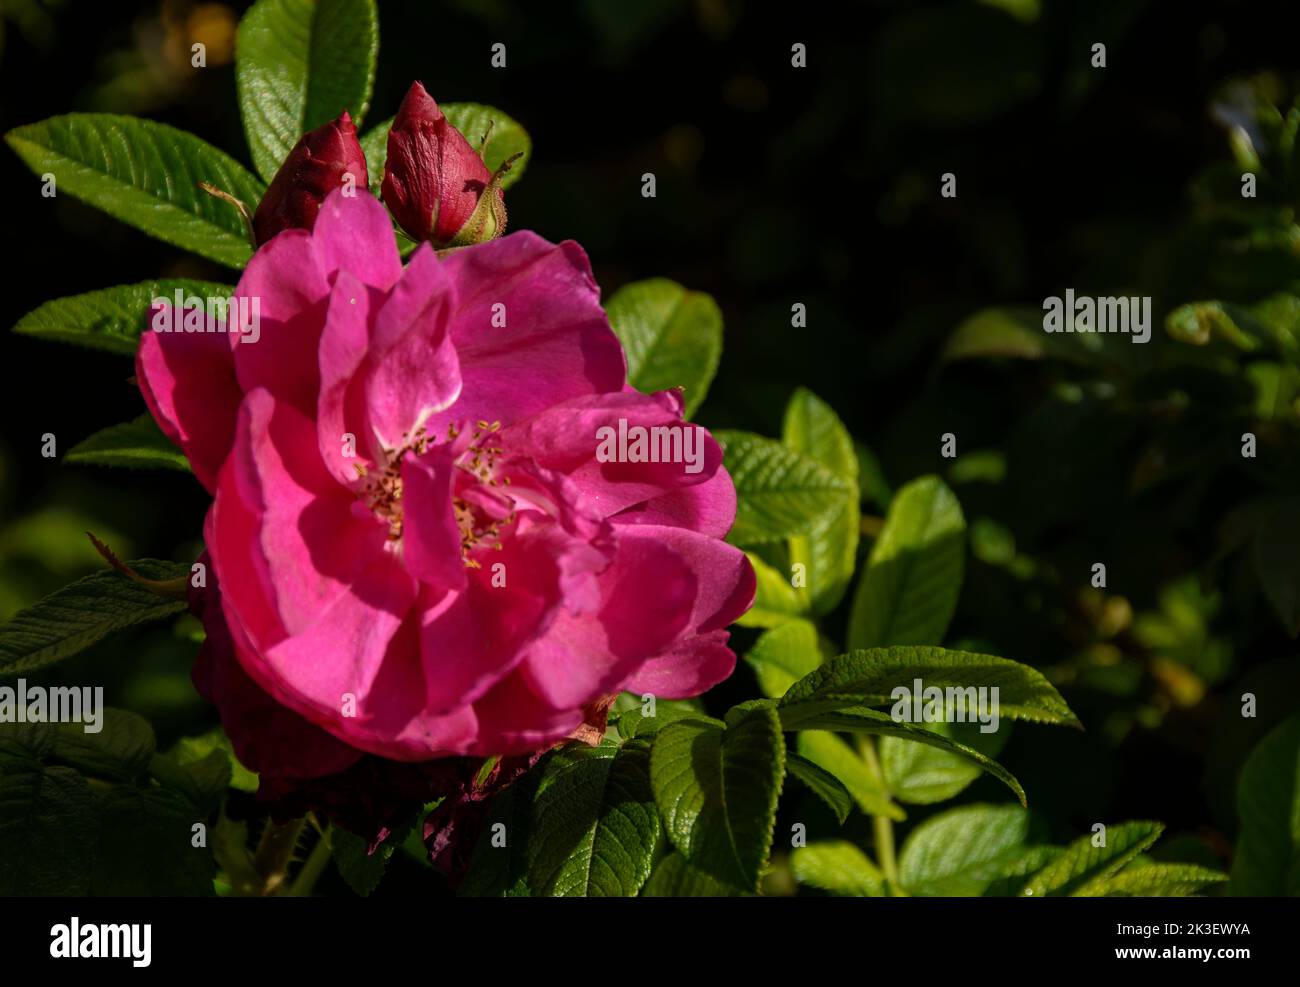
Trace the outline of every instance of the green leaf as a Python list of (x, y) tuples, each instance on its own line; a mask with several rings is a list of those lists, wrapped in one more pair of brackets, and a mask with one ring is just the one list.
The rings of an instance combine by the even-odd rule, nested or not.
[[(87, 576), (53, 593), (0, 627), (0, 676), (26, 674), (69, 657), (97, 643), (110, 633), (173, 616), (186, 608), (182, 601), (160, 596), (110, 569)], [(159, 580), (175, 579), (187, 575), (191, 567), (185, 564), (146, 559), (128, 563), (132, 569), (145, 578)]]
[(844, 823), (853, 807), (853, 797), (843, 783), (833, 774), (812, 761), (792, 752), (787, 752), (787, 770), (789, 775), (799, 780), (823, 801), (832, 812), (840, 824)]
[(149, 763), (149, 774), (162, 786), (183, 795), (200, 811), (209, 812), (217, 806), (231, 783), (232, 775), (231, 760), (223, 750), (213, 749), (199, 759), (181, 762), (175, 754), (155, 754)]
[(905, 722), (897, 722), (884, 713), (864, 707), (831, 708), (832, 704), (826, 703), (779, 708), (782, 726), (786, 730), (820, 730), (842, 732), (861, 732), (869, 735), (894, 736), (934, 746), (946, 751), (964, 756), (1007, 785), (1022, 803), (1026, 804), (1025, 794), (1018, 780), (997, 762), (974, 749), (935, 732), (917, 727)]
[(1286, 720), (1269, 732), (1246, 759), (1237, 785), (1238, 843), (1231, 874), (1231, 893), (1237, 896), (1300, 896), (1300, 713)]
[[(214, 752), (220, 753), (226, 760), (228, 769), (225, 773), (230, 787), (249, 793), (256, 793), (259, 783), (258, 775), (243, 765), (235, 755), (231, 742), (221, 727), (216, 727), (203, 735), (181, 738), (167, 756), (173, 761), (183, 767), (206, 764)], [(214, 769), (204, 768), (204, 773)]]
[(129, 422), (103, 429), (79, 443), (65, 454), (64, 461), (68, 463), (141, 468), (162, 468), (189, 472), (190, 468), (186, 457), (160, 430), (150, 415), (145, 414)]
[(234, 268), (241, 268), (252, 253), (244, 223), (236, 209), (198, 189), (200, 181), (211, 184), (255, 208), (264, 190), (260, 182), (229, 156), (191, 134), (150, 120), (104, 114), (70, 114), (15, 128), (6, 135), (7, 142), (37, 175), (54, 174), (59, 193), (68, 193), (161, 240)]
[(785, 409), (782, 434), (783, 441), (789, 447), (821, 464), (836, 474), (857, 484), (858, 462), (852, 439), (841, 421), (832, 408), (808, 389), (800, 387), (796, 389)]
[[(886, 786), (896, 799), (909, 804), (932, 804), (953, 798), (980, 777), (981, 769), (964, 757), (951, 754), (933, 747), (894, 737), (883, 737), (879, 745), (879, 759)], [(991, 733), (982, 733), (977, 724), (934, 722), (928, 728), (995, 759), (1006, 743), (1010, 731), (1000, 729)]]
[(798, 737), (798, 747), (801, 755), (831, 774), (843, 783), (859, 807), (867, 814), (884, 816), (895, 821), (903, 821), (907, 814), (890, 799), (890, 793), (864, 760), (848, 744), (835, 734), (823, 731), (810, 730), (801, 732)]
[(700, 405), (716, 372), (722, 349), (722, 314), (715, 301), (707, 294), (689, 290), (668, 279), (656, 278), (627, 284), (614, 294), (605, 307), (611, 326), (623, 344), (627, 359), (629, 384), (646, 394), (681, 387), (685, 404), (684, 416), (689, 419)]
[(823, 661), (816, 627), (808, 620), (794, 619), (763, 633), (744, 659), (754, 670), (763, 694), (771, 698), (779, 698), (797, 681), (818, 667)]
[(368, 853), (368, 840), (335, 826), (331, 828), (329, 834), (332, 856), (339, 874), (353, 891), (361, 897), (368, 897), (379, 885), (386, 871), (387, 865), (395, 847), (394, 843), (385, 842), (375, 849), (374, 853)]
[[(451, 124), (480, 152), (489, 171), (494, 172), (515, 153), (523, 154), (501, 178), (501, 188), (508, 189), (522, 176), (531, 157), (532, 145), (528, 133), (517, 121), (496, 108), (476, 103), (440, 103), (440, 108)], [(392, 117), (373, 128), (360, 140), (367, 162), (371, 188), (378, 191), (386, 162), (387, 138), (393, 121)], [(487, 142), (480, 147), (484, 134), (488, 135)]]
[(337, 118), (346, 109), (359, 129), (369, 107), (378, 51), (378, 16), (374, 0), (258, 0), (240, 22), (237, 39), (236, 80), (245, 133), (256, 169), (269, 183), (302, 134)]
[(528, 858), (528, 839), (534, 798), (542, 771), (535, 768), (513, 782), (505, 789), (492, 797), (483, 827), (474, 849), (469, 870), (457, 894), (469, 897), (528, 897), (533, 893), (527, 881)]
[(726, 883), (690, 863), (681, 853), (672, 852), (658, 862), (642, 891), (642, 897), (733, 897), (744, 896), (752, 893)]
[(101, 709), (102, 719), (97, 732), (87, 732), (85, 728), (96, 724), (64, 722), (53, 726), (52, 757), (90, 776), (121, 781), (131, 781), (143, 775), (149, 767), (155, 748), (155, 740), (152, 728), (144, 718), (134, 713), (119, 709)]
[(816, 461), (771, 439), (745, 432), (719, 431), (713, 435), (724, 446), (726, 466), (734, 482), (738, 499), (736, 520), (728, 537), (731, 543), (744, 546), (777, 541), (813, 531), (818, 521), (842, 507), (846, 499), (858, 496), (854, 485)]
[(1020, 896), (1087, 896), (1096, 892), (1092, 889), (1126, 865), (1155, 842), (1164, 828), (1162, 823), (1143, 821), (1134, 821), (1105, 827), (1106, 846), (1093, 846), (1094, 834), (1084, 836), (1067, 846), (1060, 856), (1030, 878), (1019, 891)]
[[(962, 322), (948, 339), (940, 358), (944, 362), (991, 358), (1035, 360), (1048, 358), (1081, 365), (1096, 364), (1106, 345), (1106, 337), (1102, 334), (1079, 332), (1044, 332), (1044, 314), (1043, 308), (992, 308), (979, 311)], [(1072, 320), (1072, 313), (1066, 313), (1066, 320)]]
[(955, 611), (963, 577), (966, 524), (957, 499), (938, 477), (926, 476), (906, 485), (895, 495), (856, 592), (850, 616), (848, 639), (850, 649), (904, 644), (917, 645), (939, 644)]
[(974, 804), (942, 812), (924, 821), (910, 833), (902, 848), (899, 859), (899, 881), (911, 894), (923, 896), (980, 896), (997, 879), (1015, 872), (1023, 852), (1029, 825), (1029, 814), (1019, 806)]
[[(144, 719), (117, 709), (106, 715), (102, 733), (85, 734), (77, 724), (0, 725), (0, 894), (211, 895), (214, 864), (210, 853), (193, 843), (195, 825), (204, 821), (204, 815), (184, 795), (163, 787), (151, 787), (135, 782), (152, 759), (153, 732)], [(93, 785), (81, 772), (94, 775)]]
[(1186, 864), (1143, 864), (1135, 863), (1120, 872), (1092, 883), (1077, 893), (1081, 896), (1183, 897), (1196, 895), (1228, 880), (1227, 875), (1198, 865)]
[(852, 438), (834, 411), (811, 391), (801, 388), (796, 390), (786, 408), (783, 429), (783, 440), (785, 445), (821, 464), (851, 485), (852, 494), (812, 526), (808, 533), (790, 539), (790, 562), (804, 565), (805, 581), (813, 612), (819, 615), (829, 613), (842, 599), (854, 572), (860, 531), (860, 511), (857, 478), (859, 465)]
[(1253, 556), (1256, 573), (1266, 596), (1289, 636), (1294, 637), (1300, 634), (1300, 498), (1290, 497), (1282, 500), (1263, 522), (1256, 533), (1253, 544)]
[(790, 579), (753, 552), (745, 552), (756, 574), (756, 589), (754, 605), (736, 621), (742, 626), (775, 627), (808, 612), (807, 601), (801, 591), (793, 587)]
[(861, 897), (884, 897), (887, 893), (883, 876), (874, 863), (855, 845), (846, 841), (826, 841), (795, 849), (791, 854), (791, 865), (798, 883), (839, 895)]
[(193, 846), (194, 826), (206, 821), (189, 801), (179, 793), (162, 788), (139, 788), (125, 785), (114, 787), (98, 799), (100, 826), (90, 893), (100, 896), (212, 896), (215, 861), (208, 849)]
[(83, 895), (88, 892), (98, 827), (94, 796), (88, 783), (74, 769), (43, 763), (53, 743), (49, 731), (32, 726), (7, 725), (0, 729), (0, 895)]
[(39, 338), (69, 343), (128, 356), (135, 356), (140, 336), (147, 326), (149, 307), (155, 298), (174, 300), (176, 291), (181, 291), (186, 298), (229, 298), (234, 289), (229, 285), (190, 279), (159, 279), (93, 291), (46, 302), (22, 318), (13, 328), (14, 332)]
[(1037, 360), (1046, 354), (1046, 340), (1052, 338), (1042, 330), (1043, 311), (1029, 308), (1012, 310), (993, 308), (975, 313), (960, 324), (946, 342), (940, 358), (945, 362), (976, 358), (997, 357)]
[(657, 733), (663, 726), (681, 719), (689, 718), (714, 723), (721, 726), (721, 722), (705, 716), (697, 706), (687, 701), (654, 699), (653, 715), (647, 716), (643, 714), (644, 705), (638, 696), (636, 705), (620, 715), (617, 721), (617, 728), (621, 737), (627, 741), (637, 737), (645, 738)]
[(650, 742), (633, 740), (622, 745), (604, 744), (594, 749), (576, 745), (549, 759), (539, 783), (528, 844), (528, 883), (536, 894), (556, 896), (635, 896), (648, 878), (661, 836), (661, 825), (649, 779)]
[(666, 726), (655, 738), (651, 753), (650, 778), (670, 841), (690, 863), (721, 883), (755, 893), (771, 847), (776, 809), (785, 769), (785, 750), (781, 724), (771, 707), (751, 710), (725, 730), (708, 723), (685, 720)]
[[(854, 651), (830, 660), (793, 685), (781, 700), (783, 722), (795, 723), (804, 715), (817, 712), (820, 703), (835, 709), (837, 704), (870, 706), (891, 704), (904, 707), (898, 710), (900, 717), (910, 713), (908, 699), (896, 699), (893, 692), (898, 688), (914, 689), (915, 680), (920, 680), (924, 689), (964, 689), (998, 688), (997, 707), (999, 718), (1078, 726), (1078, 721), (1058, 692), (1037, 669), (1004, 658), (933, 647), (887, 647)], [(967, 721), (975, 720), (975, 711), (967, 705)], [(968, 705), (974, 699), (965, 692)]]

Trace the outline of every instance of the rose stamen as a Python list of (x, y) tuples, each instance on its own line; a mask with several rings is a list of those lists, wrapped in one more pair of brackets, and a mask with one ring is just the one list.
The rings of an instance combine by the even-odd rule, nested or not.
[[(479, 421), (464, 450), (456, 460), (455, 466), (470, 478), (452, 499), (453, 512), (461, 537), (461, 556), (466, 568), (480, 568), (480, 563), (469, 554), (480, 547), (502, 550), (501, 532), (517, 518), (512, 499), (492, 489), (509, 485), (509, 478), (496, 477), (497, 460), (504, 452), (503, 447), (486, 444), (489, 437), (500, 430), (501, 422)], [(358, 477), (369, 480), (362, 489), (362, 495), (369, 508), (388, 525), (389, 541), (400, 542), (403, 524), (401, 466), (406, 453), (423, 455), (434, 442), (423, 425), (412, 433), (403, 433), (404, 444), (391, 452), (382, 471), (374, 475), (361, 464), (354, 464)], [(455, 442), (462, 432), (453, 424), (448, 427), (447, 442)], [(497, 517), (489, 507), (498, 507), (505, 512)]]

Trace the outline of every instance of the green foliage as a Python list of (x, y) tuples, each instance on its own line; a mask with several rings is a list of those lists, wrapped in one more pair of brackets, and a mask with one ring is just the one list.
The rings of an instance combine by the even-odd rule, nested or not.
[(332, 856), (339, 874), (353, 891), (361, 897), (368, 897), (380, 884), (396, 845), (400, 840), (386, 840), (371, 853), (366, 840), (348, 831), (336, 827), (331, 829), (328, 836)]
[(837, 700), (826, 703), (782, 708), (782, 725), (786, 729), (853, 732), (884, 737), (894, 737), (935, 747), (943, 751), (966, 758), (1007, 785), (1022, 803), (1026, 804), (1026, 795), (1018, 780), (999, 764), (976, 750), (939, 733), (894, 720), (890, 716), (873, 709), (848, 705), (837, 705)]
[(378, 16), (374, 0), (258, 0), (240, 22), (237, 46), (236, 79), (245, 133), (256, 170), (269, 183), (301, 135), (335, 119), (346, 109), (359, 129), (369, 107), (378, 50)]
[(847, 841), (827, 841), (795, 849), (791, 855), (792, 868), (799, 883), (838, 895), (861, 897), (886, 897), (884, 878), (878, 868), (858, 847)]
[(1104, 845), (1096, 845), (1103, 835), (1099, 833), (1080, 838), (1066, 847), (1059, 857), (1030, 877), (1020, 890), (1021, 895), (1034, 897), (1072, 895), (1089, 896), (1104, 892), (1104, 882), (1154, 843), (1164, 828), (1162, 824), (1151, 822), (1131, 822), (1105, 826)]
[(974, 804), (944, 812), (929, 818), (909, 834), (899, 857), (899, 876), (902, 884), (911, 894), (935, 896), (980, 896), (997, 880), (1017, 874), (1026, 856), (1026, 841), (1029, 830), (1029, 813), (1020, 807), (1004, 805)]
[[(248, 793), (256, 792), (258, 785), (258, 776), (238, 761), (229, 739), (221, 728), (217, 727), (202, 735), (181, 738), (166, 757), (181, 767), (200, 771), (208, 779), (222, 773), (228, 780), (229, 787)], [(215, 766), (222, 761), (226, 764), (224, 771)]]
[(1260, 896), (1300, 895), (1300, 715), (1294, 715), (1271, 731), (1249, 756), (1242, 770), (1237, 790), (1237, 807), (1241, 829), (1231, 877), (1231, 889), (1234, 894)]
[(193, 135), (152, 121), (123, 116), (74, 113), (11, 129), (6, 141), (37, 175), (54, 174), (59, 189), (159, 239), (230, 267), (241, 268), (252, 253), (244, 224), (236, 209), (198, 189), (199, 182), (206, 182), (252, 206), (262, 197), (263, 185), (232, 158)]
[(611, 326), (623, 345), (627, 360), (629, 384), (646, 394), (680, 387), (685, 403), (684, 416), (690, 419), (704, 399), (717, 368), (721, 353), (723, 328), (721, 311), (710, 295), (691, 291), (668, 279), (656, 278), (625, 285), (605, 304)]
[(692, 864), (680, 852), (672, 852), (662, 858), (656, 865), (642, 893), (644, 897), (730, 897), (744, 895), (744, 891), (717, 878), (711, 873)]
[(787, 752), (786, 765), (789, 776), (798, 780), (821, 799), (832, 812), (839, 823), (843, 824), (852, 810), (854, 797), (836, 775), (813, 761), (799, 754)]
[(145, 414), (129, 422), (103, 429), (79, 443), (65, 454), (64, 461), (75, 464), (171, 469), (188, 472), (191, 468), (184, 455), (161, 431), (150, 415)]
[(725, 462), (735, 484), (738, 497), (737, 518), (729, 536), (731, 543), (746, 546), (775, 542), (809, 532), (818, 520), (838, 510), (848, 499), (856, 499), (856, 492), (851, 483), (816, 461), (774, 440), (749, 433), (720, 431), (714, 435), (725, 447)]
[(848, 485), (852, 492), (821, 517), (814, 520), (806, 533), (793, 536), (788, 544), (791, 567), (802, 566), (810, 610), (817, 615), (827, 614), (837, 606), (846, 590), (855, 568), (860, 526), (858, 487), (858, 459), (849, 433), (835, 412), (812, 392), (799, 387), (790, 399), (785, 411), (782, 439), (785, 445), (829, 470)]
[(528, 856), (528, 843), (534, 799), (540, 774), (536, 768), (492, 798), (484, 824), (475, 846), (468, 873), (458, 893), (465, 896), (480, 897), (528, 897), (533, 895), (527, 880)]
[(771, 847), (776, 808), (785, 769), (785, 748), (780, 721), (771, 708), (763, 707), (749, 712), (725, 728), (688, 719), (670, 725), (659, 732), (651, 752), (650, 778), (668, 838), (689, 864), (716, 879), (720, 884), (754, 893)]
[(855, 595), (848, 634), (850, 648), (881, 647), (891, 645), (928, 645), (940, 643), (954, 611), (963, 576), (966, 522), (954, 494), (936, 477), (924, 477), (900, 489), (893, 498), (882, 532), (873, 547)]
[(763, 693), (770, 698), (777, 698), (783, 695), (789, 687), (819, 666), (822, 658), (815, 625), (806, 620), (796, 618), (764, 632), (745, 656), (745, 660), (754, 670)]
[(539, 781), (528, 845), (528, 884), (539, 894), (559, 896), (635, 896), (649, 876), (660, 837), (659, 817), (648, 779), (650, 744), (644, 740), (632, 740), (621, 745), (607, 744), (594, 748), (573, 747), (551, 758)]
[(840, 781), (863, 812), (900, 821), (906, 817), (904, 811), (891, 800), (889, 790), (879, 776), (847, 743), (834, 733), (807, 729), (798, 735), (798, 754)]
[[(783, 721), (790, 723), (847, 705), (862, 706), (894, 704), (893, 690), (900, 685), (910, 690), (915, 680), (940, 689), (999, 688), (998, 707), (1000, 717), (1078, 727), (1078, 721), (1057, 691), (1036, 669), (1007, 659), (933, 647), (888, 647), (852, 651), (826, 663), (793, 685), (781, 699)], [(967, 709), (967, 718), (973, 717), (973, 710)]]
[(212, 800), (193, 798), (192, 778), (154, 771), (154, 732), (141, 717), (123, 710), (105, 710), (100, 732), (86, 733), (83, 724), (0, 724), (0, 894), (211, 895), (214, 863), (205, 841), (196, 846), (195, 833), (205, 827)]
[[(67, 658), (97, 643), (110, 633), (173, 616), (185, 610), (185, 604), (179, 600), (162, 596), (114, 571), (103, 571), (83, 578), (47, 597), (0, 627), (0, 675), (11, 676), (29, 673)], [(189, 576), (189, 565), (146, 559), (128, 563), (143, 578), (165, 581)]]
[[(895, 798), (905, 803), (926, 805), (953, 799), (980, 776), (981, 768), (964, 757), (951, 754), (939, 748), (890, 736), (880, 738), (879, 755), (884, 782)], [(1004, 726), (991, 733), (982, 733), (978, 725), (944, 722), (930, 725), (933, 731), (958, 742), (990, 758), (996, 758), (1008, 740), (1010, 729)]]
[(792, 586), (790, 578), (753, 552), (745, 552), (755, 571), (757, 585), (754, 605), (737, 621), (741, 626), (774, 627), (804, 613), (805, 601), (801, 592)]
[(12, 331), (38, 338), (54, 340), (128, 356), (136, 354), (140, 333), (147, 328), (148, 314), (151, 301), (157, 297), (172, 301), (179, 289), (184, 297), (227, 298), (234, 292), (232, 286), (189, 279), (162, 279), (98, 290), (46, 302), (19, 320)]
[(1198, 865), (1145, 863), (1139, 860), (1119, 872), (1085, 886), (1077, 895), (1083, 896), (1138, 897), (1184, 897), (1202, 894), (1224, 884), (1228, 879), (1227, 875)]

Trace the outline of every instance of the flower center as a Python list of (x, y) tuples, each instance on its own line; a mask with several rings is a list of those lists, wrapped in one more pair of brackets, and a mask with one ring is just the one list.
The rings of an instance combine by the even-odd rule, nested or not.
[[(446, 440), (457, 454), (454, 463), (457, 471), (452, 480), (452, 508), (460, 536), (462, 561), (468, 568), (479, 568), (480, 564), (470, 553), (481, 547), (502, 550), (501, 533), (516, 517), (514, 499), (503, 490), (510, 485), (510, 477), (498, 477), (498, 460), (505, 450), (492, 443), (501, 426), (500, 422), (478, 421), (472, 433), (466, 435), (454, 424), (449, 425)], [(388, 525), (388, 539), (400, 544), (403, 525), (402, 461), (407, 454), (422, 455), (435, 443), (423, 425), (413, 432), (403, 434), (404, 444), (390, 452), (383, 470), (373, 474), (361, 463), (355, 466), (359, 478), (366, 480), (360, 494), (370, 510)]]

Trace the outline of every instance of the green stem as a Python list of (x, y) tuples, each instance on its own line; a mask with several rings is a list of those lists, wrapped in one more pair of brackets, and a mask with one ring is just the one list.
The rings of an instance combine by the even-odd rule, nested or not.
[(872, 817), (877, 852), (882, 871), (891, 888), (891, 893), (898, 883), (898, 874), (894, 842), (893, 823), (887, 816), (876, 815)]
[[(880, 867), (885, 878), (891, 895), (897, 896), (901, 893), (898, 877), (898, 870), (892, 820), (887, 816), (873, 814), (872, 819), (876, 849)], [(868, 770), (874, 776), (883, 791), (887, 789), (873, 741), (867, 736), (860, 736), (859, 741), (859, 750)]]
[(317, 882), (330, 860), (332, 847), (328, 828), (321, 835), (308, 858), (287, 891), (287, 896), (296, 897), (306, 897), (311, 895)]
[(262, 895), (276, 894), (287, 879), (289, 866), (299, 838), (306, 823), (305, 818), (300, 818), (280, 825), (269, 820), (262, 835), (254, 860), (254, 867), (263, 880)]

